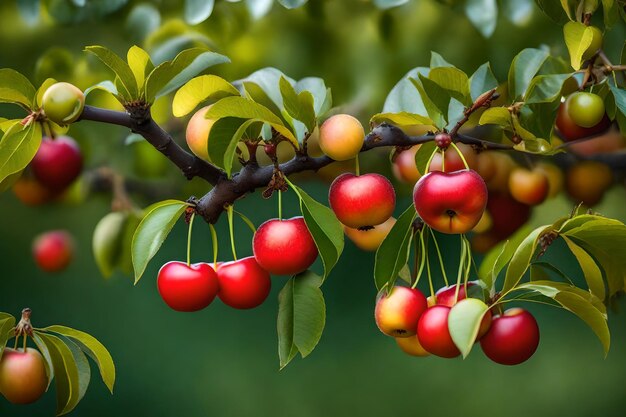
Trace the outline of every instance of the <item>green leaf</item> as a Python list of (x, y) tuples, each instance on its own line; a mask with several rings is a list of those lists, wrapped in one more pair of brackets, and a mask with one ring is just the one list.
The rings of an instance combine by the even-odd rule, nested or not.
[(539, 238), (550, 226), (540, 226), (531, 232), (521, 243), (512, 256), (506, 271), (505, 279), (502, 292), (505, 293), (517, 286), (527, 270), (537, 247)]
[(80, 400), (80, 390), (79, 369), (71, 349), (59, 338), (54, 335), (38, 332), (39, 336), (48, 349), (53, 366), (56, 383), (57, 403), (57, 416), (63, 415), (72, 411), (76, 406)]
[(475, 100), (483, 93), (498, 87), (498, 82), (494, 75), (492, 71), (489, 63), (483, 63), (472, 75), (469, 80), (470, 85), (471, 99)]
[(232, 164), (238, 144), (249, 127), (256, 123), (262, 124), (264, 120), (256, 119), (245, 119), (233, 117), (225, 117), (216, 121), (210, 130), (208, 142), (208, 152), (211, 162), (224, 169), (226, 173), (230, 176), (232, 169)]
[(33, 108), (33, 100), (36, 94), (36, 90), (30, 81), (24, 76), (13, 69), (5, 68), (0, 70), (0, 103), (10, 103), (19, 104), (26, 108), (31, 109)]
[(468, 107), (472, 102), (470, 95), (470, 89), (469, 78), (464, 72), (457, 68), (449, 67), (440, 67), (431, 69), (428, 78), (447, 91), (450, 96), (455, 98)]
[(196, 25), (203, 22), (210, 17), (213, 11), (214, 5), (214, 0), (185, 0), (184, 14), (185, 20), (188, 24), (192, 25)]
[(513, 235), (510, 239), (500, 243), (493, 248), (487, 253), (480, 266), (479, 271), (479, 276), (489, 289), (495, 289), (495, 284), (501, 271), (510, 260), (515, 252), (527, 235), (529, 231), (525, 228), (522, 228)]
[(78, 392), (76, 402), (76, 406), (83, 398), (89, 385), (91, 378), (91, 370), (88, 361), (83, 352), (75, 343), (70, 340), (62, 340), (70, 350), (71, 352), (78, 371)]
[(129, 65), (125, 62), (116, 54), (107, 48), (100, 46), (89, 46), (85, 48), (85, 50), (94, 54), (107, 66), (116, 74), (119, 84), (116, 84), (119, 90), (120, 85), (124, 88), (119, 93), (128, 101), (140, 99), (135, 76)]
[(400, 216), (379, 247), (376, 253), (374, 269), (374, 279), (377, 290), (379, 291), (386, 287), (388, 290), (392, 288), (401, 270), (407, 263), (409, 256), (410, 245), (413, 230), (412, 226), (417, 214), (414, 206), (412, 203)]
[(29, 26), (33, 26), (39, 22), (40, 16), (40, 11), (41, 7), (40, 0), (17, 0), (17, 5), (20, 16)]
[(343, 251), (344, 245), (344, 235), (342, 226), (331, 209), (313, 199), (300, 188), (287, 180), (291, 188), (295, 191), (299, 198), (301, 210), (307, 226), (312, 235), (319, 252), (324, 268), (324, 279), (328, 276), (336, 264)]
[(175, 90), (208, 68), (218, 64), (231, 62), (228, 58), (220, 54), (209, 51), (203, 48), (193, 48), (182, 51), (171, 61), (167, 61), (157, 66), (147, 78), (146, 83), (146, 100), (151, 104), (154, 100)]
[(16, 321), (14, 317), (4, 313), (0, 318), (0, 358), (1, 358), (6, 345), (8, 340), (14, 336), (10, 332), (15, 326)]
[(626, 116), (626, 90), (621, 89), (609, 84), (610, 91), (613, 95), (615, 101), (615, 105), (624, 116)]
[(287, 113), (293, 118), (302, 122), (306, 127), (309, 132), (313, 132), (316, 126), (316, 115), (314, 107), (314, 99), (312, 94), (308, 91), (302, 91), (298, 94), (291, 84), (285, 77), (281, 77), (279, 83), (280, 90), (283, 100), (284, 107)]
[(47, 346), (41, 337), (40, 338), (39, 332), (35, 331), (32, 336), (35, 343), (44, 358), (44, 364), (48, 381), (46, 391), (48, 390), (51, 383), (54, 378), (54, 366), (50, 352)]
[(111, 393), (113, 393), (116, 375), (115, 365), (111, 356), (105, 346), (94, 337), (84, 332), (64, 326), (56, 325), (48, 327), (42, 330), (59, 334), (75, 341), (80, 348), (90, 357), (95, 361), (99, 369), (103, 381)]
[(479, 125), (492, 124), (497, 125), (505, 127), (511, 126), (512, 122), (511, 114), (506, 107), (492, 107), (485, 110), (482, 114), (479, 121)]
[(294, 87), (297, 93), (300, 93), (306, 91), (310, 92), (313, 96), (315, 113), (318, 117), (324, 115), (332, 106), (332, 95), (330, 89), (326, 87), (324, 80), (317, 77), (306, 77), (296, 82)]
[(0, 141), (0, 182), (10, 175), (23, 170), (34, 157), (41, 143), (42, 137), (41, 125), (38, 123), (32, 123), (28, 126), (20, 129), (10, 129)]
[(433, 153), (437, 147), (434, 141), (430, 141), (421, 145), (415, 155), (416, 166), (418, 170), (421, 174), (425, 174), (428, 170), (429, 167), (427, 165), (430, 158)]
[(136, 81), (137, 88), (140, 95), (144, 95), (144, 88), (146, 77), (151, 73), (154, 68), (154, 64), (152, 62), (148, 53), (138, 46), (133, 46), (128, 50), (127, 57), (128, 65), (132, 72)]
[(561, 91), (564, 82), (572, 76), (572, 74), (552, 74), (548, 75), (540, 75), (533, 78), (525, 95), (525, 100), (527, 104), (553, 102), (560, 99), (561, 95)]
[[(419, 74), (420, 79), (409, 78), (410, 81), (418, 91), (422, 106), (425, 108), (427, 114), (437, 128), (442, 128), (445, 124), (445, 119), (444, 114), (429, 94), (432, 94), (424, 88), (422, 78), (426, 79), (429, 83), (433, 85), (440, 99), (444, 99), (447, 95), (443, 89), (436, 84)], [(445, 111), (447, 115), (447, 106)]]
[(593, 38), (593, 32), (591, 28), (579, 22), (571, 21), (564, 25), (563, 31), (566, 44), (569, 52), (571, 65), (576, 70), (580, 69), (582, 62), (582, 56), (591, 45)]
[(592, 329), (603, 345), (605, 356), (608, 352), (610, 345), (610, 334), (607, 323), (607, 316), (588, 299), (592, 295), (581, 290), (571, 285), (546, 281), (537, 281), (529, 283), (522, 284), (516, 288), (520, 290), (530, 289), (555, 300), (564, 308), (573, 313), (581, 319)]
[(491, 36), (495, 30), (497, 21), (498, 11), (496, 0), (467, 0), (465, 3), (465, 11), (468, 18), (479, 32), (486, 38)]
[(323, 281), (321, 277), (310, 271), (305, 271), (289, 280), (279, 294), (278, 332), (280, 368), (284, 368), (299, 351), (303, 358), (309, 355), (314, 349), (320, 340), (325, 324), (325, 304), (323, 295), (320, 287)]
[(415, 91), (416, 87), (411, 79), (416, 79), (419, 74), (427, 75), (430, 69), (426, 67), (418, 67), (411, 70), (394, 86), (386, 97), (382, 112), (385, 113), (391, 113), (406, 112), (415, 114), (426, 115), (427, 110), (420, 96), (419, 91)]
[(437, 52), (431, 51), (430, 67), (432, 68), (445, 67), (454, 67), (454, 65), (453, 65), (446, 60), (438, 53)]
[(251, 100), (243, 97), (226, 97), (213, 104), (207, 113), (206, 118), (217, 120), (226, 117), (232, 117), (244, 119), (252, 119), (270, 124), (275, 130), (297, 147), (299, 147), (299, 143), (290, 130), (285, 126), (280, 118), (266, 107)]
[(531, 81), (537, 73), (549, 55), (548, 52), (540, 49), (526, 48), (516, 55), (512, 62), (508, 76), (508, 85), (510, 98), (514, 100), (524, 96)]
[(179, 117), (185, 116), (195, 109), (199, 104), (209, 100), (219, 100), (225, 97), (232, 96), (238, 96), (239, 92), (232, 84), (220, 77), (213, 75), (202, 75), (189, 81), (177, 91), (174, 97), (172, 108), (174, 116)]
[(43, 81), (43, 82), (37, 90), (36, 94), (35, 105), (39, 108), (43, 107), (42, 106), (43, 100), (43, 96), (48, 88), (57, 82), (58, 81), (52, 78), (47, 78), (47, 79)]
[(132, 245), (132, 260), (135, 273), (135, 284), (137, 283), (145, 271), (148, 263), (157, 252), (175, 224), (188, 205), (184, 202), (175, 200), (167, 200), (155, 204), (149, 210), (142, 220), (134, 233)]
[(466, 298), (456, 303), (452, 308), (448, 316), (448, 326), (450, 334), (455, 345), (461, 352), (464, 359), (469, 354), (476, 340), (482, 319), (490, 308), (481, 300), (474, 298)]
[[(451, 95), (448, 91), (429, 78), (425, 77), (420, 74), (419, 77), (421, 84), (421, 88), (426, 95), (426, 99), (422, 93), (419, 89), (422, 99), (425, 103), (429, 100), (436, 109), (442, 116), (445, 121), (448, 121), (447, 116)], [(432, 116), (429, 111), (429, 115), (434, 121), (436, 118)]]
[(433, 125), (434, 123), (430, 118), (416, 114), (405, 112), (400, 112), (396, 113), (379, 113), (372, 116), (369, 122), (374, 125), (378, 125), (382, 123), (388, 123), (400, 127), (420, 126), (427, 125)]
[(576, 258), (582, 271), (588, 286), (591, 293), (598, 297), (600, 299), (604, 301), (606, 294), (605, 286), (603, 280), (602, 273), (598, 266), (592, 257), (582, 248), (565, 235), (561, 235), (570, 250)]
[(571, 20), (569, 5), (567, 3), (568, 0), (561, 0), (560, 4), (554, 0), (534, 0), (539, 7), (546, 15), (559, 24), (563, 24), (569, 20)]

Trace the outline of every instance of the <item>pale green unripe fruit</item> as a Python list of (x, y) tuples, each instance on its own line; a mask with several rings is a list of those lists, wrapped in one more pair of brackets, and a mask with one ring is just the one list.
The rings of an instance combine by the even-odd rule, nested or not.
[(69, 83), (64, 82), (60, 82), (54, 84), (47, 89), (43, 96), (43, 109), (48, 119), (57, 124), (62, 125), (66, 125), (75, 122), (83, 111), (85, 103), (85, 97), (83, 92), (75, 86)]
[(567, 100), (567, 105), (568, 113), (574, 123), (579, 126), (586, 128), (590, 128), (598, 124), (604, 116), (605, 112), (605, 106), (603, 100), (596, 94), (584, 92), (578, 92), (569, 96)]

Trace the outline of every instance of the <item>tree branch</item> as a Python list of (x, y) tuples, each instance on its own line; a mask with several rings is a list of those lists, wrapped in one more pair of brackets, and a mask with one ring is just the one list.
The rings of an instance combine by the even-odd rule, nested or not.
[(211, 184), (215, 185), (222, 180), (226, 179), (225, 172), (213, 165), (201, 159), (196, 157), (183, 149), (174, 141), (170, 134), (161, 128), (149, 115), (141, 118), (137, 118), (128, 113), (124, 112), (109, 110), (90, 106), (85, 106), (79, 120), (87, 120), (105, 123), (127, 127), (132, 131), (141, 135), (159, 151), (172, 161), (183, 173), (186, 178), (201, 177)]

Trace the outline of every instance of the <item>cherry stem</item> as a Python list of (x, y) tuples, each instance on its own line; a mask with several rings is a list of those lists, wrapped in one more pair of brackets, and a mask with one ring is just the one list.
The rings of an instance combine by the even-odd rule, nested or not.
[(212, 241), (213, 255), (213, 259), (214, 269), (215, 269), (217, 265), (218, 251), (218, 239), (216, 231), (214, 225), (209, 223), (209, 226), (211, 234)]
[(282, 220), (282, 191), (278, 190), (278, 216), (279, 220)]
[(27, 350), (27, 342), (28, 334), (25, 333), (23, 336), (23, 350), (25, 354)]
[(355, 158), (355, 174), (356, 176), (360, 176), (360, 169), (359, 154), (357, 154)]
[(424, 237), (424, 233), (421, 233), (420, 236), (422, 246), (424, 253), (425, 261), (427, 272), (430, 292), (433, 299), (436, 299), (432, 278), (428, 256), (428, 252)]
[(466, 169), (470, 169), (468, 164), (463, 154), (458, 147), (454, 142), (451, 142), (450, 144), (456, 151), (460, 157)]
[(435, 148), (428, 160), (424, 171), (427, 173), (430, 171), (430, 166), (433, 159), (436, 153), (440, 151), (439, 150), (438, 148)]
[(234, 237), (233, 216), (233, 207), (234, 206), (230, 205), (227, 208), (227, 214), (229, 227), (229, 231), (231, 244), (231, 248), (233, 256), (233, 258), (236, 262), (237, 258)]
[(447, 276), (444, 265), (442, 256), (438, 242), (434, 233), (432, 229), (429, 228), (432, 237), (434, 242), (440, 266), (444, 280), (446, 286), (448, 286), (449, 285)]
[(460, 291), (460, 286), (462, 277), (464, 270), (466, 254), (466, 246), (462, 235), (461, 238), (461, 249), (459, 265), (457, 276), (457, 280), (454, 299), (454, 304), (456, 304), (458, 300), (458, 296)]
[(412, 288), (416, 288), (417, 285), (422, 275), (425, 265), (427, 252), (424, 243), (423, 234), (423, 230), (418, 232), (420, 237), (419, 245), (419, 253), (417, 250), (418, 241), (415, 242), (416, 246), (416, 257), (418, 253), (420, 257), (419, 265), (419, 269), (417, 271), (416, 276)]
[(189, 223), (188, 233), (187, 242), (187, 266), (190, 266), (191, 243), (192, 233), (193, 224), (195, 216), (195, 212), (192, 212)]
[(442, 168), (442, 172), (446, 172), (445, 167), (445, 150), (443, 149), (441, 149), (442, 160), (441, 164)]

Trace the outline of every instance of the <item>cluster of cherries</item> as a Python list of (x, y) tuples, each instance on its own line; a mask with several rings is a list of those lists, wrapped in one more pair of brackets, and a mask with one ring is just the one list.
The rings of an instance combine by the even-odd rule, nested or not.
[(314, 262), (319, 254), (317, 248), (302, 216), (284, 220), (271, 219), (262, 224), (255, 233), (253, 240), (253, 256), (227, 262), (189, 264), (177, 261), (167, 262), (159, 271), (157, 281), (159, 293), (168, 306), (177, 311), (189, 312), (201, 310), (209, 305), (217, 296), (224, 304), (237, 309), (250, 309), (261, 305), (269, 295), (271, 287), (270, 275), (295, 275), (308, 269)]

